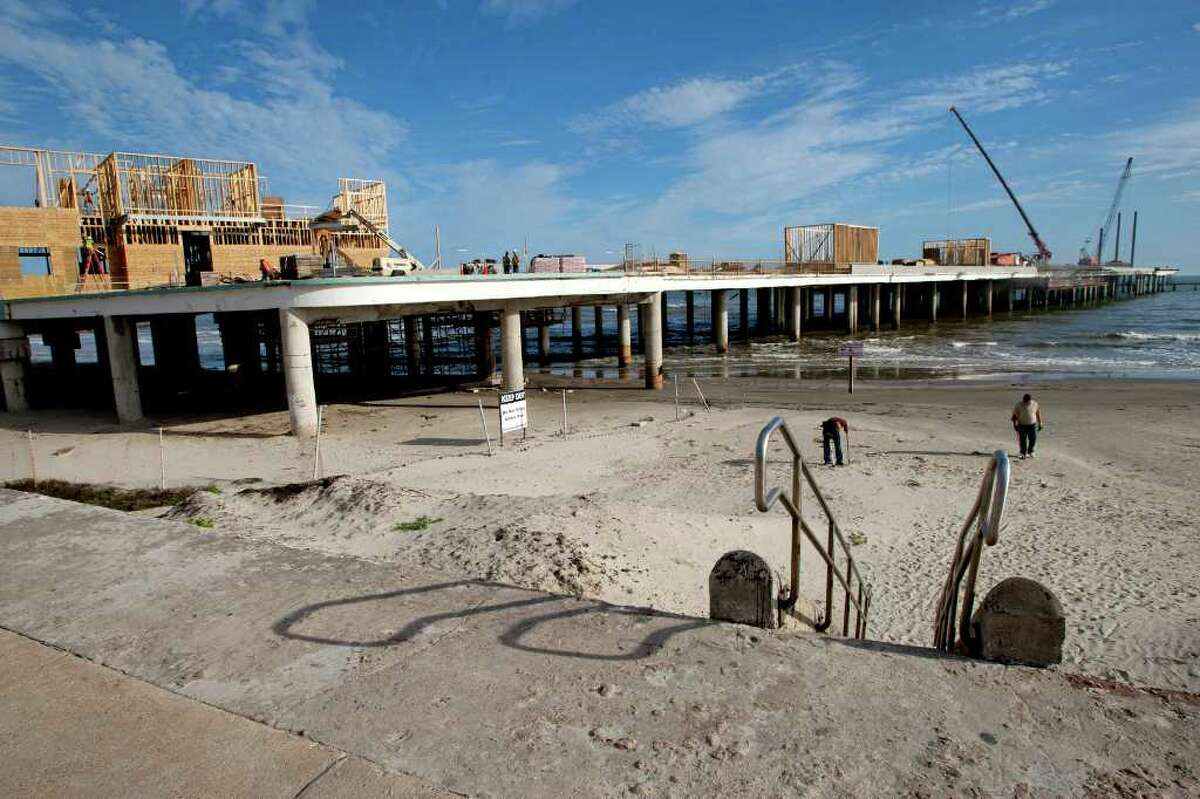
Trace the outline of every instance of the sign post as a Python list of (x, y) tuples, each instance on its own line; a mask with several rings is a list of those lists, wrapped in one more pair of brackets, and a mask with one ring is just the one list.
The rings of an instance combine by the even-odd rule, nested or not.
[(527, 427), (527, 416), (526, 393), (523, 389), (514, 391), (500, 393), (499, 409), (500, 421), (500, 442), (503, 446), (505, 433), (520, 430), (524, 431)]
[(862, 342), (853, 341), (849, 342), (843, 342), (839, 344), (838, 352), (839, 356), (848, 356), (848, 393), (854, 394), (855, 366), (855, 357), (861, 358), (864, 350), (864, 346)]

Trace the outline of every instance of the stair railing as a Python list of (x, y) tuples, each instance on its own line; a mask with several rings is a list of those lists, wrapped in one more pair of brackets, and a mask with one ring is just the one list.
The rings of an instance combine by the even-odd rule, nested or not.
[[(934, 648), (948, 652), (954, 651), (960, 641), (970, 652), (977, 644), (970, 624), (975, 598), (975, 588), (982, 549), (997, 543), (1006, 503), (1010, 474), (1010, 464), (1006, 450), (996, 450), (989, 460), (974, 503), (959, 533), (952, 562), (939, 599), (934, 630)], [(958, 612), (960, 585), (962, 589), (962, 611)]]
[[(755, 505), (760, 512), (767, 512), (777, 501), (781, 502), (791, 517), (790, 593), (779, 601), (779, 608), (784, 611), (793, 609), (799, 598), (800, 550), (802, 534), (808, 539), (826, 564), (826, 595), (823, 620), (814, 621), (813, 626), (817, 631), (826, 631), (832, 624), (833, 590), (835, 577), (844, 590), (843, 635), (850, 636), (850, 607), (856, 608), (853, 637), (864, 638), (872, 596), (871, 588), (863, 579), (848, 545), (800, 450), (796, 440), (782, 417), (775, 417), (759, 433), (755, 451)], [(778, 487), (766, 488), (767, 455), (771, 436), (777, 429), (792, 454), (792, 478), (790, 495)], [(804, 519), (801, 510), (801, 490), (804, 482), (810, 487), (827, 521), (828, 533), (826, 542), (822, 543)], [(836, 542), (845, 555), (845, 569), (838, 569)]]

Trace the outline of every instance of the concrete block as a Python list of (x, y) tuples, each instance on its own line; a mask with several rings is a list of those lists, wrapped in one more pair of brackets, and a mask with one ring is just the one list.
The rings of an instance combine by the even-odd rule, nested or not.
[(777, 607), (778, 585), (775, 575), (763, 559), (752, 552), (739, 550), (727, 553), (720, 558), (710, 573), (709, 580), (710, 604), (710, 618), (771, 629), (779, 627)]
[(1021, 577), (1012, 577), (1002, 581), (991, 589), (974, 615), (973, 622), (979, 638), (979, 656), (986, 660), (1035, 666), (1045, 666), (1062, 662), (1062, 647), (1065, 637), (1065, 619), (1061, 604), (1051, 591), (1036, 581)]

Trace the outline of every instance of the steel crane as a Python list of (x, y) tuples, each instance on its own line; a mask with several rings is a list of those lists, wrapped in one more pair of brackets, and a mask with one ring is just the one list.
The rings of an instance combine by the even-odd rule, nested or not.
[(1051, 260), (1052, 254), (1041, 238), (1022, 206), (980, 141), (955, 107), (951, 106), (949, 110), (956, 117), (992, 170), (1016, 208), (1027, 228), (1028, 234), (1032, 239), (1037, 249), (1037, 253), (1032, 260), (1047, 263)]
[(1097, 245), (1096, 265), (1102, 264), (1103, 250), (1105, 240), (1109, 235), (1114, 218), (1119, 208), (1121, 198), (1131, 174), (1133, 158), (1129, 156), (1122, 173), (1111, 205), (1104, 223), (1099, 232), (1099, 239)]

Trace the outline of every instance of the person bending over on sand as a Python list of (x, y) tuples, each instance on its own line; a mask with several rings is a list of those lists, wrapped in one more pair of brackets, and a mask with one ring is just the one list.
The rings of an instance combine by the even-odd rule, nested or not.
[(844, 466), (841, 432), (845, 432), (848, 445), (848, 423), (842, 417), (832, 417), (821, 423), (823, 445), (824, 465), (832, 465), (830, 448), (832, 443), (836, 453), (836, 466)]
[(1011, 418), (1014, 428), (1018, 434), (1021, 459), (1035, 457), (1035, 449), (1037, 441), (1037, 434), (1043, 427), (1039, 404), (1028, 393), (1023, 396), (1021, 401), (1014, 407)]

